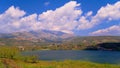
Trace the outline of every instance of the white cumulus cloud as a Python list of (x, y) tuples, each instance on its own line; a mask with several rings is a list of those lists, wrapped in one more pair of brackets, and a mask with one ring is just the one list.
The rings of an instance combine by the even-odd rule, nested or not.
[(2, 14), (0, 14), (0, 31), (3, 32), (12, 32), (16, 31), (21, 23), (19, 22), (21, 17), (22, 17), (27, 13), (24, 11), (19, 9), (18, 7), (16, 8), (13, 6), (12, 6)]
[[(86, 16), (82, 16), (79, 20), (79, 24), (80, 23), (78, 27), (78, 30), (85, 29), (93, 28), (95, 26), (101, 24), (99, 23), (104, 23), (102, 22), (106, 20), (107, 21), (116, 20), (120, 20), (120, 1), (118, 1), (118, 2), (112, 5), (111, 4), (107, 4), (107, 6), (102, 7), (98, 10), (96, 15), (94, 16), (92, 16), (92, 12), (88, 12)], [(89, 17), (89, 20), (86, 18)]]
[[(77, 30), (83, 30), (93, 28), (95, 28), (93, 27), (99, 25), (104, 22), (102, 21), (107, 21), (120, 20), (120, 1), (116, 2), (117, 3), (110, 5), (112, 4), (108, 4), (105, 6), (100, 8), (94, 16), (92, 11), (87, 11), (89, 12), (84, 14), (86, 15), (83, 15), (83, 11), (81, 9), (80, 4), (75, 1), (71, 1), (60, 7), (55, 9), (56, 10), (47, 10), (47, 11), (40, 14), (36, 14), (36, 13), (26, 16), (25, 16), (27, 12), (26, 12), (23, 10), (21, 10), (17, 7), (12, 6), (5, 11), (4, 13), (0, 14), (0, 32), (13, 32), (20, 31), (37, 30), (42, 30), (40, 29), (48, 30), (61, 31), (67, 33), (75, 33), (72, 31)], [(96, 34), (97, 32), (93, 32), (93, 34)], [(117, 29), (114, 31), (118, 31)], [(100, 32), (99, 30), (97, 31)]]
[(82, 14), (82, 10), (78, 9), (77, 10), (77, 6), (81, 6), (80, 5), (79, 3), (78, 5), (76, 1), (72, 1), (68, 3), (61, 7), (56, 9), (57, 10), (48, 10), (47, 12), (43, 12), (43, 13), (39, 15), (39, 19), (43, 24), (43, 26), (47, 29), (58, 31), (62, 31), (68, 33), (72, 33), (72, 30), (76, 28), (75, 27), (79, 24), (78, 23), (76, 19), (78, 19), (78, 17)]
[(91, 33), (91, 35), (120, 35), (120, 25), (114, 25), (108, 28), (102, 29), (101, 29)]

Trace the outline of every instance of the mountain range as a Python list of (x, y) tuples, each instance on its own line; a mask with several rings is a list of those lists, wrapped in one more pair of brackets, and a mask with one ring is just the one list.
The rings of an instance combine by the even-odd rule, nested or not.
[(6, 38), (10, 39), (23, 40), (31, 41), (42, 42), (53, 42), (51, 41), (55, 42), (53, 41), (59, 41), (73, 37), (75, 36), (72, 34), (70, 34), (58, 31), (42, 30), (38, 30), (40, 31), (25, 31), (21, 32), (7, 33), (2, 33), (0, 34), (0, 38)]
[(58, 31), (42, 30), (37, 31), (39, 30), (35, 31), (25, 31), (21, 32), (7, 33), (0, 33), (0, 45), (46, 45), (55, 43), (59, 43), (62, 44), (60, 43), (67, 45), (82, 45), (86, 46), (95, 45), (100, 43), (111, 42), (120, 42), (120, 36), (75, 36), (74, 34), (70, 34)]

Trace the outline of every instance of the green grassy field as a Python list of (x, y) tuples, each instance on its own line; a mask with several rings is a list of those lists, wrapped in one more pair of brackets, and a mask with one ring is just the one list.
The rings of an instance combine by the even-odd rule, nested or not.
[[(39, 61), (36, 63), (29, 63), (18, 60), (14, 60), (6, 59), (6, 63), (0, 60), (0, 68), (7, 68), (5, 67), (12, 68), (120, 68), (120, 66), (118, 65), (105, 64), (101, 64), (89, 62), (79, 61), (70, 60), (60, 61)], [(5, 65), (6, 64), (8, 65)]]

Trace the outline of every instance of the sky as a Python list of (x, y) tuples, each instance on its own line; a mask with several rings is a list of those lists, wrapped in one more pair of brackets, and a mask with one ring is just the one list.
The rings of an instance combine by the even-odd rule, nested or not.
[(106, 35), (115, 36), (120, 36), (120, 1), (118, 0), (0, 0), (0, 33), (8, 33), (24, 31), (28, 31), (35, 30), (35, 31), (44, 30), (59, 31), (71, 34), (73, 34), (81, 36), (102, 36)]

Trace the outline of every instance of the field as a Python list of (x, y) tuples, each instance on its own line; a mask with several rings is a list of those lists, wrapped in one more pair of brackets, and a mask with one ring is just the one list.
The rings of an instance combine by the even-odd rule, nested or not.
[(0, 68), (120, 68), (120, 66), (118, 65), (105, 64), (101, 64), (89, 62), (81, 61), (68, 60), (62, 61), (39, 61), (36, 63), (29, 63), (18, 60), (4, 59), (5, 60), (4, 62), (2, 58), (0, 61)]

